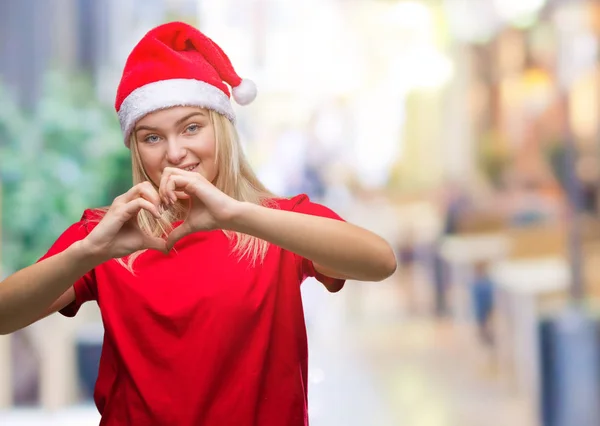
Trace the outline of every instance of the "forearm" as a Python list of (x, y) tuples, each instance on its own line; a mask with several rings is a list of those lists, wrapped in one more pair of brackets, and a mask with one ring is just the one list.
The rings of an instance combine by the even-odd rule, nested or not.
[(80, 278), (102, 261), (89, 253), (81, 242), (76, 242), (64, 251), (21, 270), (10, 276), (0, 283), (0, 334), (9, 334), (30, 324), (42, 316), (46, 309)]
[(367, 281), (379, 281), (391, 275), (396, 268), (395, 256), (389, 244), (382, 238), (367, 230), (342, 221), (299, 213), (267, 208), (243, 202), (232, 217), (230, 229), (257, 237), (304, 257), (329, 270), (353, 279)]

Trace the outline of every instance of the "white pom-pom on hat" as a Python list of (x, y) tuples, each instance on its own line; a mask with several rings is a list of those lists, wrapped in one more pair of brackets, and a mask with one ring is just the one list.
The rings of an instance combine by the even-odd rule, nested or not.
[(242, 79), (241, 83), (237, 86), (232, 88), (232, 95), (236, 102), (240, 105), (246, 105), (254, 101), (257, 95), (257, 89), (256, 85), (252, 80), (246, 79)]

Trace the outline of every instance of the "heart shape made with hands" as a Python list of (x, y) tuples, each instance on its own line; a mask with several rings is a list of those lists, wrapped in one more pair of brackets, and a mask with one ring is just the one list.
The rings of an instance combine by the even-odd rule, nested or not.
[(158, 190), (158, 194), (163, 205), (167, 208), (171, 208), (180, 200), (188, 200), (187, 210), (182, 222), (166, 236), (167, 249), (170, 251), (177, 242), (184, 237), (195, 232), (212, 230), (221, 228), (226, 212), (232, 209), (234, 204), (238, 202), (221, 191), (199, 173), (187, 171), (176, 168), (166, 168), (163, 172)]

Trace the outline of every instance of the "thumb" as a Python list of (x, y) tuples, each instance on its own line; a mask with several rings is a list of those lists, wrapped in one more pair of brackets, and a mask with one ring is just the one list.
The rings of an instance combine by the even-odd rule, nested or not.
[(172, 231), (169, 235), (166, 242), (167, 251), (171, 251), (171, 250), (177, 241), (190, 234), (194, 232), (193, 231), (187, 222), (183, 222), (183, 223)]
[(167, 245), (164, 239), (159, 238), (155, 237), (146, 236), (144, 239), (144, 243), (147, 249), (153, 249), (159, 251), (163, 253), (168, 253), (167, 246)]

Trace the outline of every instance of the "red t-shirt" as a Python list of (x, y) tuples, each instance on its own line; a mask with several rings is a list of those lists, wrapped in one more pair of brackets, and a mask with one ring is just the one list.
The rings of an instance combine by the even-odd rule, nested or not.
[[(74, 284), (76, 300), (60, 312), (66, 316), (74, 316), (84, 302), (96, 300), (101, 311), (105, 333), (94, 399), (102, 418), (101, 425), (188, 426), (307, 426), (307, 376), (308, 362), (307, 339), (301, 296), (300, 285), (305, 278), (313, 276), (338, 291), (345, 283), (316, 273), (311, 261), (272, 245), (263, 262), (254, 267), (246, 260), (238, 261), (232, 253), (229, 241), (222, 231), (197, 232), (180, 240), (175, 247), (178, 253), (167, 256), (150, 250), (138, 258), (134, 266), (135, 276), (113, 260), (96, 267)], [(93, 211), (86, 210), (81, 220), (65, 231), (42, 259), (58, 253), (87, 235), (93, 226)], [(280, 209), (342, 220), (339, 216), (326, 207), (313, 203), (303, 194), (290, 199), (277, 200)]]

